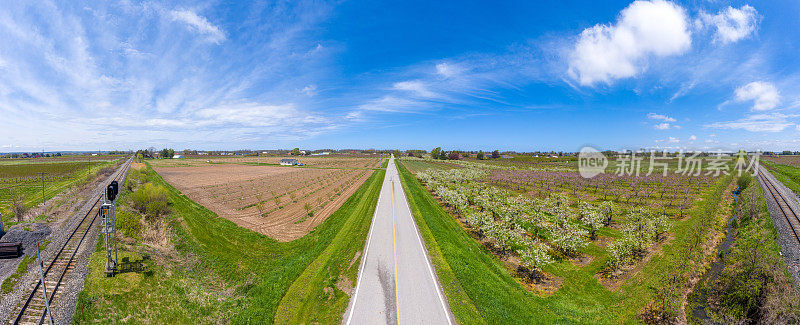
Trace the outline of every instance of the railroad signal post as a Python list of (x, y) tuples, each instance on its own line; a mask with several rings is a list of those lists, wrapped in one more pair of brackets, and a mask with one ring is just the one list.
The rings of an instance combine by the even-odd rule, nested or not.
[(107, 260), (106, 262), (105, 273), (107, 277), (115, 276), (114, 275), (117, 269), (118, 254), (117, 247), (117, 232), (116, 225), (115, 204), (114, 202), (118, 193), (118, 184), (116, 181), (112, 181), (106, 189), (105, 196), (105, 203), (101, 206), (100, 211), (102, 219), (102, 226), (101, 233), (103, 234), (105, 243)]

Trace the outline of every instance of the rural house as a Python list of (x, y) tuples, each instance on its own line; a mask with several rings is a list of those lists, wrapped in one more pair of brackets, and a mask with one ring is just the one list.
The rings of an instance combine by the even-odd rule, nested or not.
[(286, 166), (293, 166), (298, 164), (298, 160), (294, 159), (291, 159), (285, 158), (280, 160), (280, 164)]

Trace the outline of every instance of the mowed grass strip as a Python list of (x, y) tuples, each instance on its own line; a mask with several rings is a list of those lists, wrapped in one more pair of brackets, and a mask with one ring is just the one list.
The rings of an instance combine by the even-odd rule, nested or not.
[[(525, 289), (492, 253), (470, 236), (405, 167), (404, 162), (398, 166), (409, 203), (455, 317), (460, 324), (539, 324), (562, 323), (639, 323), (638, 312), (651, 299), (652, 293), (648, 287), (657, 284), (657, 274), (670, 271), (676, 259), (677, 244), (684, 242), (690, 230), (698, 224), (700, 218), (696, 217), (672, 223), (675, 240), (664, 246), (661, 253), (657, 253), (616, 291), (610, 291), (597, 282), (595, 274), (605, 267), (608, 259), (606, 251), (593, 242), (581, 252), (593, 256), (593, 263), (584, 267), (579, 267), (567, 261), (559, 261), (547, 266), (543, 271), (564, 279), (564, 285), (552, 296), (540, 296)], [(705, 213), (716, 213), (716, 208), (731, 178), (723, 177), (707, 190), (702, 199), (689, 214), (696, 216)], [(601, 235), (613, 235), (611, 231)]]
[(341, 230), (327, 247), (294, 282), (279, 305), (275, 323), (306, 324), (318, 323), (325, 324), (341, 323), (341, 319), (349, 302), (352, 288), (356, 283), (361, 257), (374, 213), (385, 173), (385, 169), (376, 172), (367, 182), (368, 189), (361, 199), (364, 204), (359, 204), (352, 216), (346, 221)]
[[(146, 318), (146, 322), (159, 323), (191, 323), (208, 321), (207, 315), (224, 315), (225, 319), (216, 320), (235, 324), (274, 323), (279, 304), (291, 286), (312, 262), (327, 266), (348, 266), (336, 254), (340, 252), (355, 252), (363, 247), (363, 239), (349, 237), (363, 235), (361, 230), (367, 227), (377, 201), (383, 172), (376, 172), (334, 213), (307, 235), (294, 241), (282, 243), (268, 237), (240, 227), (187, 198), (165, 181), (147, 165), (145, 172), (149, 182), (166, 187), (171, 213), (167, 218), (174, 234), (173, 241), (179, 253), (197, 260), (193, 270), (173, 270), (168, 266), (179, 261), (161, 261), (162, 267), (149, 268), (157, 273), (143, 275), (145, 280), (120, 291), (110, 293), (92, 288), (92, 282), (88, 279), (78, 307), (89, 309), (88, 316), (81, 315), (81, 319), (96, 322), (116, 322), (128, 319), (126, 312), (135, 313), (143, 311), (164, 317)], [(199, 294), (208, 295), (203, 286), (223, 287), (233, 299), (222, 299), (218, 304), (184, 304), (179, 301), (164, 301), (165, 298)], [(312, 281), (297, 289), (307, 292), (324, 292), (325, 281)], [(89, 278), (97, 278), (102, 272), (102, 263), (93, 264)], [(163, 281), (147, 280), (149, 276), (168, 278)], [(189, 292), (185, 287), (185, 282), (196, 283)], [(328, 254), (320, 255), (333, 245)], [(324, 305), (315, 308), (326, 310)], [(110, 282), (103, 286), (114, 286)], [(105, 301), (102, 305), (94, 302)]]

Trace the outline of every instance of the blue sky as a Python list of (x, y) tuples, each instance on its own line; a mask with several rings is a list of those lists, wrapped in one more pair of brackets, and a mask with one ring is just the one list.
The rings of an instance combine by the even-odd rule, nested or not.
[(0, 151), (133, 149), (150, 146), (207, 149), (275, 148), (420, 148), (578, 151), (586, 143), (605, 149), (800, 149), (800, 5), (795, 1), (651, 1), (562, 1), (551, 3), (500, 1), (180, 2), (118, 1), (4, 1), (0, 11)]

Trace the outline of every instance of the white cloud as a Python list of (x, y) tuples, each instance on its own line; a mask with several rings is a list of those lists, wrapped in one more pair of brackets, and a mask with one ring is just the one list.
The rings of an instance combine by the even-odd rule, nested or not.
[(790, 116), (778, 113), (774, 113), (772, 114), (756, 114), (748, 117), (733, 121), (721, 122), (717, 122), (712, 124), (706, 125), (707, 127), (723, 129), (740, 129), (755, 132), (779, 132), (795, 124), (788, 120)]
[(673, 137), (669, 137), (668, 143), (678, 143), (681, 141), (677, 138)]
[(747, 4), (738, 9), (730, 7), (713, 15), (702, 12), (697, 21), (701, 28), (706, 26), (713, 27), (716, 32), (715, 40), (725, 44), (738, 41), (754, 33), (757, 27), (759, 18), (758, 12), (752, 7)]
[(212, 24), (205, 18), (196, 14), (190, 10), (172, 10), (170, 13), (174, 21), (179, 21), (185, 23), (199, 33), (207, 36), (208, 41), (219, 44), (226, 39), (225, 33), (218, 27)]
[(662, 120), (666, 122), (674, 122), (677, 120), (673, 118), (665, 115), (653, 113), (652, 112), (647, 115), (648, 119)]
[(691, 135), (689, 138), (690, 141), (694, 141), (698, 139), (697, 138), (695, 135)]
[(752, 106), (752, 110), (757, 111), (769, 110), (775, 108), (780, 102), (780, 96), (777, 89), (772, 83), (756, 81), (757, 82), (752, 82), (735, 90), (735, 100), (738, 102), (750, 101), (750, 100), (754, 101), (754, 105)]
[(370, 101), (357, 107), (357, 110), (387, 112), (415, 112), (422, 108), (422, 104), (419, 101), (388, 95), (383, 97)]
[(661, 123), (654, 125), (654, 128), (658, 130), (666, 130), (670, 129), (670, 124), (668, 123)]
[(305, 94), (310, 97), (314, 96), (316, 93), (316, 89), (317, 89), (316, 85), (309, 85), (305, 87), (304, 87), (301, 91)]
[(455, 65), (450, 63), (443, 62), (436, 64), (436, 72), (440, 75), (445, 78), (450, 78), (459, 75), (462, 71), (462, 69)]
[(195, 115), (196, 119), (192, 120), (191, 124), (202, 126), (231, 125), (236, 125), (248, 127), (276, 127), (285, 128), (293, 126), (307, 126), (316, 123), (321, 123), (325, 120), (298, 110), (293, 104), (277, 105), (266, 105), (250, 102), (244, 102), (242, 103), (225, 104), (218, 106), (198, 110)]
[(418, 80), (414, 80), (410, 81), (405, 81), (394, 83), (393, 88), (399, 90), (408, 91), (418, 96), (423, 97), (429, 98), (438, 96), (437, 94), (429, 90), (424, 83)]
[(577, 79), (581, 85), (592, 85), (598, 82), (610, 83), (616, 79), (632, 77), (644, 70), (649, 56), (660, 57), (685, 53), (691, 46), (691, 38), (687, 16), (683, 8), (671, 2), (661, 0), (635, 1), (622, 11), (615, 25), (596, 25), (583, 31), (573, 49), (570, 58), (568, 73), (573, 79)]
[(679, 129), (682, 127), (679, 125), (670, 124), (665, 122), (664, 123), (660, 123), (653, 125), (653, 128), (657, 130), (664, 130), (675, 129)]

